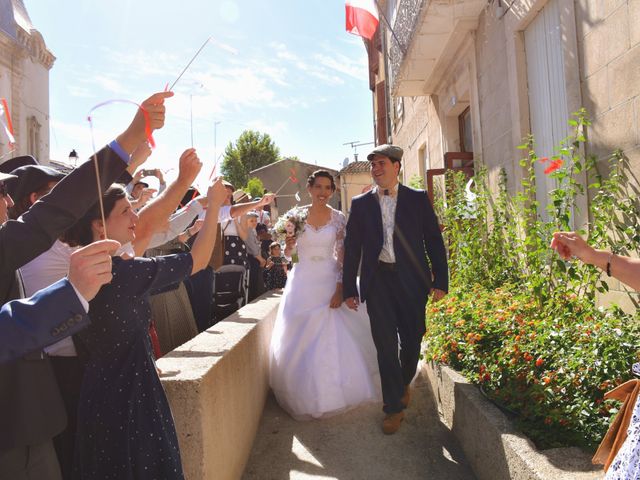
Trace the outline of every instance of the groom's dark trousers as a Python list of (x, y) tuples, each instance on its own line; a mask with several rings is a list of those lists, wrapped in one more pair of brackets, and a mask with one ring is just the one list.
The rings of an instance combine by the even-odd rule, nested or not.
[[(425, 192), (400, 185), (398, 189), (393, 240), (395, 263), (385, 263), (378, 260), (383, 246), (383, 224), (379, 200), (375, 190), (353, 198), (346, 232), (343, 277), (343, 292), (345, 298), (360, 296), (361, 301), (365, 302), (370, 319), (373, 339), (377, 350), (385, 413), (401, 412), (404, 407), (401, 402), (405, 386), (409, 384), (416, 372), (422, 338), (425, 332), (425, 307), (430, 288), (437, 288), (446, 292), (448, 288), (448, 272), (445, 249), (436, 216)], [(360, 295), (356, 286), (356, 278), (360, 265)]]

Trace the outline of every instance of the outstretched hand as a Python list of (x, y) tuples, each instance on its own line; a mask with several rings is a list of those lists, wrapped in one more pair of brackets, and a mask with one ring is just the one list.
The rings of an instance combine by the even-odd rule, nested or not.
[(194, 148), (187, 148), (182, 154), (179, 161), (179, 171), (178, 180), (189, 186), (193, 183), (202, 168), (202, 164)]
[[(170, 90), (165, 92), (159, 92), (146, 99), (141, 105), (147, 113), (149, 120), (149, 126), (152, 131), (160, 129), (164, 126), (166, 109), (164, 105), (165, 99), (172, 97), (174, 94)], [(135, 123), (138, 128), (146, 129), (146, 115), (140, 108), (134, 118), (132, 125)]]
[(276, 197), (274, 193), (267, 193), (260, 199), (256, 205), (256, 207), (262, 207), (266, 205), (271, 204), (275, 198)]
[(587, 254), (591, 248), (581, 236), (574, 232), (554, 232), (550, 247), (555, 250), (556, 250), (562, 259), (567, 260), (574, 256), (584, 261)]
[(222, 181), (222, 177), (217, 177), (214, 181), (212, 185), (208, 189), (207, 198), (209, 205), (215, 205), (220, 206), (225, 200), (227, 195), (227, 191)]
[[(173, 92), (168, 91), (166, 92), (158, 92), (142, 102), (128, 128), (117, 138), (118, 143), (123, 150), (130, 154), (144, 141), (147, 140), (147, 134), (164, 126), (166, 109), (164, 105), (164, 100), (173, 96)], [(148, 120), (149, 129), (147, 129), (147, 118)]]
[(110, 282), (112, 278), (111, 270), (112, 266), (111, 255), (120, 247), (120, 243), (114, 240), (107, 239), (94, 242), (73, 252), (70, 259), (68, 278), (71, 283), (82, 296), (82, 297), (88, 301), (92, 300), (96, 295), (102, 286)]

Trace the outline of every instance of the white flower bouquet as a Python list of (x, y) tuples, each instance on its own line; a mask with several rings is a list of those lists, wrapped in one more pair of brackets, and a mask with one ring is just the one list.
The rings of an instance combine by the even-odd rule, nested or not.
[[(278, 218), (273, 230), (276, 235), (278, 242), (284, 242), (288, 236), (289, 237), (297, 236), (304, 231), (307, 215), (307, 209), (299, 207), (294, 207), (286, 213)], [(297, 262), (298, 260), (296, 251), (294, 251), (292, 255), (292, 262)]]

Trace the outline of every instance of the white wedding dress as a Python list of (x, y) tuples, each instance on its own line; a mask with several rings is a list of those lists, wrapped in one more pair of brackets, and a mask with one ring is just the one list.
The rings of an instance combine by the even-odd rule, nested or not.
[(330, 223), (317, 229), (309, 225), (298, 235), (297, 248), (299, 260), (290, 272), (279, 308), (272, 338), (270, 356), (270, 384), (279, 404), (295, 418), (300, 420), (335, 415), (363, 403), (381, 400), (380, 379), (375, 348), (365, 306), (361, 304), (357, 312), (348, 309), (344, 303), (337, 309), (329, 308), (329, 302), (342, 275), (343, 242), (346, 219), (341, 212), (333, 210)]

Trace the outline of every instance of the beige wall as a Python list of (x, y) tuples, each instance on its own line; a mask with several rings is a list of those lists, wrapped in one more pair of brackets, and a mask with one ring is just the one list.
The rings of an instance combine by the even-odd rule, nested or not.
[(360, 195), (365, 187), (371, 185), (372, 181), (370, 174), (367, 172), (360, 173), (349, 173), (340, 175), (341, 199), (342, 212), (346, 215), (349, 213), (352, 199), (355, 195)]
[(159, 360), (157, 364), (161, 371), (161, 379), (171, 407), (177, 431), (185, 477), (189, 480), (235, 480), (240, 479), (251, 450), (269, 389), (268, 376), (270, 339), (281, 295), (278, 291), (266, 294)]
[(629, 157), (636, 172), (640, 172), (640, 4), (637, 0), (596, 2), (585, 0), (576, 0), (576, 9), (578, 42), (580, 49), (581, 81), (584, 106), (591, 112), (593, 124), (590, 133), (589, 152), (603, 158), (615, 148), (622, 148)]
[[(523, 153), (516, 148), (530, 131), (527, 68), (523, 32), (549, 0), (515, 0), (512, 9), (500, 20), (490, 6), (480, 13), (476, 29), (470, 32), (448, 64), (439, 63), (440, 70), (432, 74), (438, 82), (433, 95), (405, 98), (404, 116), (392, 132), (394, 142), (405, 149), (405, 181), (422, 172), (418, 152), (421, 147), (426, 147), (431, 168), (441, 167), (443, 152), (458, 150), (456, 124), (452, 121), (457, 110), (452, 110), (451, 99), (455, 96), (459, 99), (462, 91), (468, 87), (468, 96), (462, 99), (471, 105), (475, 163), (488, 166), (490, 183), (495, 186), (501, 166), (507, 171), (510, 191), (516, 191), (523, 174), (519, 161)], [(622, 148), (627, 156), (634, 176), (632, 187), (638, 186), (640, 175), (640, 0), (560, 0), (561, 43), (568, 112), (574, 112), (583, 105), (588, 111), (593, 123), (587, 133), (588, 141), (586, 152), (604, 160), (615, 148)], [(615, 292), (606, 297), (628, 304), (628, 298)], [(586, 225), (587, 218), (579, 212), (575, 226)], [(580, 212), (586, 212), (587, 198), (579, 198)], [(615, 291), (620, 289), (618, 282), (612, 282)]]
[[(0, 30), (0, 97), (6, 98), (10, 110), (16, 141), (15, 150), (4, 157), (0, 158), (0, 162), (18, 155), (36, 154), (40, 163), (49, 164), (49, 71), (52, 67), (55, 58), (47, 49), (43, 38), (34, 28), (28, 32), (15, 24), (15, 37)], [(40, 127), (37, 145), (29, 145), (29, 121), (33, 116)], [(7, 137), (3, 130), (0, 134), (0, 157), (10, 151)], [(9, 19), (13, 18), (12, 6), (3, 5), (10, 10), (0, 12), (4, 16)]]
[[(622, 148), (629, 160), (630, 168), (633, 173), (629, 190), (633, 198), (637, 198), (640, 175), (640, 0), (597, 1), (576, 0), (576, 29), (580, 54), (580, 75), (583, 103), (592, 116), (592, 126), (588, 133), (589, 137), (588, 152), (603, 160), (616, 148)], [(603, 302), (616, 302), (631, 310), (635, 309), (625, 287), (615, 280), (609, 282), (612, 291), (602, 297)], [(638, 301), (638, 295), (631, 295)]]
[(441, 132), (436, 105), (433, 98), (425, 96), (421, 97), (404, 97), (404, 114), (401, 119), (397, 119), (393, 133), (393, 142), (404, 149), (402, 179), (406, 185), (415, 174), (424, 178), (426, 167), (420, 163), (421, 149), (425, 148), (425, 155), (428, 160), (429, 168), (437, 168), (442, 166), (442, 145)]

